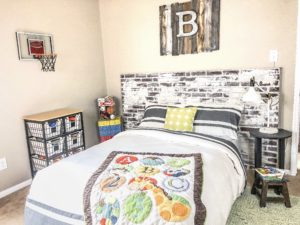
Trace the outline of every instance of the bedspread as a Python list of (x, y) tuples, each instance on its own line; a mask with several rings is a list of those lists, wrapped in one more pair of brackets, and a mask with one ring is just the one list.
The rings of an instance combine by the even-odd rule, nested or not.
[[(137, 190), (116, 194), (111, 198), (101, 198), (101, 194), (98, 202), (94, 201), (93, 211), (98, 210), (99, 224), (144, 224), (171, 224), (190, 225), (192, 220), (197, 225), (203, 223), (209, 225), (225, 225), (232, 205), (237, 197), (243, 192), (245, 185), (245, 170), (237, 147), (229, 141), (205, 135), (190, 133), (171, 132), (166, 130), (144, 129), (133, 129), (121, 133), (112, 139), (73, 156), (67, 158), (38, 172), (33, 181), (27, 200), (25, 210), (25, 225), (43, 225), (86, 224), (90, 219), (84, 215), (85, 207), (84, 195), (88, 183), (101, 165), (106, 165), (108, 170), (102, 170), (113, 174), (111, 170), (119, 171), (129, 169), (134, 166), (134, 174), (141, 174), (130, 179), (125, 175), (126, 181), (117, 175), (105, 180), (101, 176), (97, 182), (100, 189), (108, 191), (111, 186), (125, 182), (126, 188), (139, 189)], [(173, 203), (177, 200), (182, 218), (177, 221), (168, 220), (171, 216), (156, 204), (161, 200), (153, 191), (154, 187), (157, 192), (164, 193), (160, 197), (166, 198)], [(133, 214), (136, 209), (132, 205), (136, 198), (145, 200), (143, 215), (137, 219)], [(130, 155), (143, 162), (136, 165), (109, 164), (124, 156), (123, 161)], [(145, 171), (152, 172), (157, 168), (160, 172), (152, 176), (145, 176)], [(193, 170), (197, 161), (195, 157), (201, 160), (201, 169)], [(176, 167), (179, 162), (185, 161), (184, 156), (189, 163)], [(122, 210), (121, 206), (127, 203), (129, 210)], [(150, 166), (150, 164), (164, 162), (161, 166)], [(203, 217), (197, 218), (197, 206)], [(120, 211), (106, 210), (112, 206)], [(186, 195), (179, 188), (190, 193)], [(148, 162), (150, 170), (145, 169)], [(200, 184), (195, 189), (195, 182)], [(151, 220), (144, 219), (150, 215)], [(202, 176), (197, 175), (197, 170)], [(192, 187), (188, 191), (187, 186)], [(104, 218), (103, 223), (99, 222)], [(174, 156), (177, 160), (172, 160)]]

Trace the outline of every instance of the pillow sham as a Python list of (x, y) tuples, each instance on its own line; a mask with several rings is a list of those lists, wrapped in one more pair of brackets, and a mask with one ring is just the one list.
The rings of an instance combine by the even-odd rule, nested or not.
[(242, 108), (241, 106), (211, 105), (199, 105), (197, 111), (194, 122), (194, 132), (199, 133), (203, 133), (214, 136), (223, 137), (227, 139), (238, 139), (237, 135), (238, 127), (240, 120), (241, 116)]
[(145, 108), (144, 116), (140, 123), (139, 127), (143, 127), (160, 128), (164, 128), (166, 114), (167, 112), (167, 106), (165, 105), (150, 105)]
[[(206, 134), (223, 138), (228, 139), (238, 139), (237, 135), (238, 127), (240, 120), (243, 107), (239, 105), (207, 104), (198, 104), (197, 107), (197, 112), (194, 119), (193, 126), (193, 132)], [(139, 127), (164, 128), (166, 113), (167, 115), (167, 105), (150, 105), (146, 107), (144, 116), (140, 123)], [(193, 106), (186, 106), (186, 108), (191, 107), (195, 107)]]
[(181, 108), (173, 107), (168, 107), (167, 110), (165, 122), (164, 127), (166, 129), (177, 131), (193, 131), (193, 123), (197, 109), (196, 107)]

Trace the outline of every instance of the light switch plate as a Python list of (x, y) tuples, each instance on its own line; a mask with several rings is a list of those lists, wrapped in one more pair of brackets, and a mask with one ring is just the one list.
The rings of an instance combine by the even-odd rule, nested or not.
[(274, 62), (274, 63), (278, 61), (278, 51), (276, 50), (270, 50), (269, 55), (269, 60), (270, 62)]
[(3, 170), (7, 169), (7, 165), (6, 158), (1, 158), (0, 161), (0, 171)]

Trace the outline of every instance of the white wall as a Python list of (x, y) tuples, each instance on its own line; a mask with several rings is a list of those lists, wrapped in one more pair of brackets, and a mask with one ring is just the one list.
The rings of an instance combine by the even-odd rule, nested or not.
[[(293, 95), (295, 64), (297, 9), (297, 0), (284, 0), (280, 1), (268, 0), (231, 0), (221, 1), (220, 30), (220, 50), (209, 53), (203, 53), (192, 55), (170, 56), (160, 56), (159, 27), (159, 6), (165, 4), (176, 2), (183, 2), (187, 0), (168, 0), (160, 1), (138, 0), (99, 0), (102, 31), (103, 37), (103, 45), (108, 94), (120, 97), (120, 74), (124, 73), (180, 71), (187, 71), (217, 69), (262, 68), (274, 66), (268, 59), (270, 49), (278, 49), (279, 57), (276, 66), (284, 68), (281, 79), (280, 126), (287, 129), (292, 129)], [(287, 151), (287, 164), (290, 158), (288, 146)]]
[[(87, 146), (97, 143), (97, 134), (95, 125), (97, 118), (94, 100), (98, 97), (106, 94), (106, 90), (101, 40), (101, 34), (99, 16), (98, 0), (53, 0), (49, 1), (43, 0), (0, 0), (0, 25), (1, 29), (0, 54), (1, 63), (0, 70), (0, 101), (1, 105), (0, 116), (1, 120), (0, 135), (0, 157), (7, 157), (8, 170), (0, 171), (0, 191), (19, 183), (30, 178), (29, 162), (27, 152), (24, 127), (22, 117), (29, 114), (65, 107), (83, 108)], [(41, 64), (36, 61), (19, 61), (15, 35), (15, 31), (23, 31), (45, 33), (51, 33), (54, 37), (54, 46), (58, 56), (56, 66), (56, 72), (41, 72)]]
[(269, 50), (277, 49), (279, 53), (279, 58), (276, 66), (283, 67), (281, 105), (281, 126), (290, 130), (292, 123), (293, 91), (295, 60), (297, 5), (297, 0), (285, 0), (281, 1), (267, 0), (249, 0), (245, 1), (235, 0), (221, 1), (220, 32), (220, 50), (209, 53), (203, 53), (191, 55), (171, 56), (160, 56), (159, 27), (159, 5), (175, 2), (183, 2), (187, 0), (168, 0), (160, 1), (138, 0), (99, 0), (104, 53), (108, 93), (120, 97), (120, 73), (148, 72), (183, 71), (214, 69), (227, 69), (250, 68), (272, 67), (273, 63), (269, 63)]

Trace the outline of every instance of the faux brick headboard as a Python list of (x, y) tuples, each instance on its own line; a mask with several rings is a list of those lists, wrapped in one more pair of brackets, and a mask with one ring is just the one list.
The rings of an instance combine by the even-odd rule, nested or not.
[[(187, 104), (196, 104), (201, 102), (230, 103), (241, 103), (242, 96), (249, 87), (250, 78), (254, 76), (262, 90), (262, 97), (266, 97), (266, 93), (271, 93), (275, 97), (280, 97), (280, 80), (281, 68), (273, 68), (271, 69), (253, 69), (231, 70), (216, 70), (185, 72), (163, 73), (133, 74), (125, 74), (121, 75), (122, 100), (123, 118), (125, 128), (130, 128), (139, 124), (139, 122), (143, 115), (144, 109), (147, 103), (158, 103), (163, 104), (167, 103), (176, 104), (182, 103)], [(258, 107), (249, 105), (245, 105), (240, 124), (241, 130), (239, 134), (242, 153), (242, 155), (246, 165), (252, 166), (254, 159), (253, 141), (249, 136), (247, 129), (255, 127), (259, 127), (266, 124), (267, 118), (266, 116), (267, 104), (263, 103)], [(277, 163), (277, 151), (276, 142), (267, 141), (265, 139), (263, 149), (263, 162), (268, 165), (273, 165)], [(271, 109), (271, 125), (277, 127), (279, 123), (279, 105)]]

